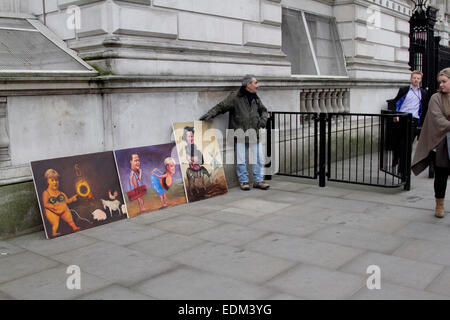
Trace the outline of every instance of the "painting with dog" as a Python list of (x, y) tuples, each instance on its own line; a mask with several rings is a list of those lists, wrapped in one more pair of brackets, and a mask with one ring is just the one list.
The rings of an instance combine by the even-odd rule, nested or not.
[(174, 134), (180, 161), (180, 165), (185, 185), (188, 202), (192, 202), (209, 198), (227, 193), (228, 189), (224, 171), (222, 158), (217, 136), (221, 132), (216, 130), (212, 122), (198, 121), (193, 122), (182, 122), (173, 124)]
[(47, 238), (53, 238), (86, 229), (127, 218), (127, 208), (121, 190), (113, 152), (95, 153), (61, 158), (49, 159), (31, 162), (34, 183), (45, 231)]
[(177, 153), (175, 143), (172, 143), (116, 150), (114, 152), (121, 184), (128, 210), (128, 217), (132, 218), (141, 214), (181, 204), (186, 203), (185, 191)]

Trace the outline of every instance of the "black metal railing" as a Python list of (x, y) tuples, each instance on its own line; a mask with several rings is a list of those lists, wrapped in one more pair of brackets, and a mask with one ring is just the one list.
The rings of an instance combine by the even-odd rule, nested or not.
[[(269, 119), (271, 124), (270, 128), (276, 131), (276, 142), (277, 148), (272, 148), (268, 155), (270, 154), (276, 159), (280, 159), (276, 161), (279, 165), (277, 174), (281, 175), (286, 175), (312, 179), (317, 179), (318, 169), (317, 171), (318, 147), (318, 128), (319, 118), (317, 113), (310, 113), (306, 112), (302, 113), (290, 112), (271, 112)], [(268, 143), (269, 148), (272, 146)]]
[(267, 135), (275, 137), (267, 145), (269, 154), (274, 159), (277, 174), (313, 179), (319, 179), (319, 186), (325, 186), (326, 180), (340, 182), (385, 187), (397, 187), (404, 186), (405, 191), (410, 189), (411, 142), (411, 115), (403, 113), (390, 114), (386, 113), (378, 114), (332, 113), (271, 112), (269, 129), (277, 133)]

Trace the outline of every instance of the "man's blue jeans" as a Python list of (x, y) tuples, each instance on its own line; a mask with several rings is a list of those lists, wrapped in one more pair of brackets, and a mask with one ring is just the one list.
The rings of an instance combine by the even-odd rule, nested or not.
[(262, 142), (245, 143), (241, 143), (237, 142), (235, 150), (236, 150), (236, 155), (237, 163), (236, 168), (238, 179), (240, 183), (249, 182), (249, 178), (246, 165), (246, 159), (248, 153), (249, 155), (249, 161), (252, 166), (252, 170), (254, 182), (264, 182), (264, 157), (262, 149)]

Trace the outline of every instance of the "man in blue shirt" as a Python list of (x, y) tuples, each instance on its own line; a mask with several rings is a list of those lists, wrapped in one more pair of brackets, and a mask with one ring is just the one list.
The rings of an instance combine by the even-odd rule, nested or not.
[[(427, 93), (426, 89), (421, 88), (420, 85), (423, 76), (422, 72), (416, 70), (411, 73), (411, 85), (400, 88), (396, 97), (390, 101), (391, 103), (387, 106), (391, 111), (411, 113), (413, 118), (412, 123), (412, 133), (411, 139), (412, 143), (419, 134), (418, 126), (420, 127), (425, 117), (427, 108)], [(394, 122), (398, 122), (398, 118), (394, 118)]]
[[(409, 86), (401, 87), (398, 92), (397, 96), (393, 99), (388, 101), (388, 109), (395, 112), (403, 112), (412, 114), (411, 143), (412, 144), (415, 138), (419, 136), (421, 126), (425, 118), (428, 104), (428, 97), (427, 90), (420, 87), (423, 75), (423, 73), (417, 70), (412, 71), (410, 79), (411, 83)], [(394, 136), (387, 137), (390, 141), (393, 151), (393, 157), (392, 166), (394, 167), (399, 163), (399, 159), (404, 151), (404, 145), (397, 138), (398, 138), (397, 134), (402, 134), (402, 132), (398, 132), (398, 128), (393, 127), (391, 132)], [(399, 118), (394, 116), (393, 121), (394, 123), (399, 122)], [(403, 168), (399, 168), (400, 171), (403, 171)]]

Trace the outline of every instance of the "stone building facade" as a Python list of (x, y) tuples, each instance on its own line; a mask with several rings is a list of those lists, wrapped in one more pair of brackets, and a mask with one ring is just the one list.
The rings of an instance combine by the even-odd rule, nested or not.
[[(238, 87), (240, 78), (247, 73), (256, 74), (260, 82), (260, 96), (270, 111), (300, 111), (378, 113), (409, 78), (409, 20), (414, 4), (408, 0), (89, 0), (1, 0), (0, 5), (0, 39), (7, 36), (12, 47), (0, 48), (0, 233), (20, 232), (33, 223), (26, 223), (12, 231), (13, 221), (32, 219), (37, 210), (29, 161), (152, 144), (168, 143), (171, 139), (172, 122), (194, 120)], [(442, 43), (448, 42), (450, 8), (447, 1), (435, 0), (435, 6), (440, 9), (437, 27)], [(220, 116), (215, 121), (216, 127), (225, 130), (228, 117)], [(227, 168), (227, 176), (230, 184), (236, 183), (232, 168)], [(20, 59), (11, 59), (11, 52), (17, 52)], [(40, 37), (37, 47), (29, 43)]]

